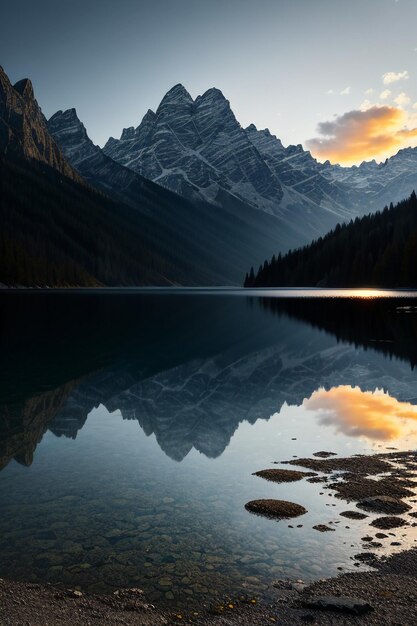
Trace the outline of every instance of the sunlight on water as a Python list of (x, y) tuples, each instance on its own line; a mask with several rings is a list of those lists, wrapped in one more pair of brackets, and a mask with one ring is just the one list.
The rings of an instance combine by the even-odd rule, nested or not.
[(312, 288), (270, 289), (260, 289), (247, 289), (246, 292), (254, 295), (279, 298), (339, 298), (362, 299), (399, 298), (417, 298), (417, 291), (413, 290), (399, 290), (364, 288), (358, 289), (316, 289)]

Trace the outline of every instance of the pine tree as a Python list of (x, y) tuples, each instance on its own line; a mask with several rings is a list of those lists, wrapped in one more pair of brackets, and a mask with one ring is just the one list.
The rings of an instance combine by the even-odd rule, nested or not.
[(394, 206), (392, 203), (381, 212), (355, 219), (346, 224), (339, 224), (328, 234), (297, 250), (291, 250), (283, 256), (279, 254), (260, 266), (256, 276), (249, 275), (248, 286), (264, 287), (311, 286), (344, 287), (417, 287), (417, 196), (414, 190), (410, 197)]

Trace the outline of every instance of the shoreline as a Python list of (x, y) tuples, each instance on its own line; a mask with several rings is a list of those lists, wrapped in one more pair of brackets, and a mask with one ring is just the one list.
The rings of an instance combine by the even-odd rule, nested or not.
[(238, 285), (162, 285), (90, 286), (9, 286), (0, 283), (0, 293), (17, 293), (24, 292), (47, 293), (55, 292), (64, 293), (126, 293), (130, 292), (153, 293), (208, 293), (237, 293), (247, 295), (282, 294), (286, 294), (290, 297), (306, 297), (297, 295), (307, 293), (309, 297), (342, 297), (362, 296), (378, 298), (408, 297), (412, 299), (417, 297), (417, 287), (327, 287), (329, 288), (315, 287), (245, 287)]
[[(361, 552), (354, 558), (374, 568), (368, 571), (342, 573), (336, 576), (308, 583), (301, 580), (271, 580), (266, 591), (254, 596), (202, 600), (200, 607), (183, 605), (180, 609), (150, 604), (141, 589), (118, 589), (112, 594), (85, 593), (76, 588), (66, 589), (59, 585), (22, 582), (0, 579), (1, 626), (55, 626), (81, 626), (98, 623), (109, 625), (142, 626), (183, 623), (199, 625), (259, 626), (276, 623), (283, 626), (300, 625), (308, 623), (333, 626), (355, 624), (374, 625), (413, 626), (417, 621), (417, 548), (410, 548), (385, 557), (382, 551), (376, 553), (374, 549), (383, 548), (383, 544), (375, 542), (373, 537), (364, 537)], [(371, 511), (388, 524), (397, 524), (386, 528), (401, 528), (401, 532), (417, 525), (416, 516), (407, 502), (416, 502), (416, 495), (409, 487), (416, 487), (417, 452), (396, 452), (362, 455), (343, 458), (326, 452), (317, 453), (313, 458), (297, 459), (281, 463), (321, 472), (308, 480), (312, 482), (324, 481), (324, 487), (335, 491), (335, 497), (346, 501), (357, 517), (367, 517), (362, 510)], [(292, 470), (267, 470), (267, 479), (281, 482), (298, 473), (300, 481), (306, 473)], [(394, 534), (376, 532), (380, 527), (374, 521), (369, 523), (369, 533), (388, 542)]]
[(273, 583), (274, 597), (260, 598), (256, 601), (228, 599), (214, 606), (203, 603), (200, 610), (188, 609), (185, 605), (183, 611), (172, 611), (149, 603), (140, 588), (121, 589), (112, 594), (91, 594), (72, 589), (63, 589), (51, 584), (37, 584), (17, 582), (0, 579), (0, 603), (3, 626), (46, 626), (83, 626), (99, 623), (114, 626), (122, 624), (126, 626), (155, 626), (184, 623), (199, 626), (263, 626), (276, 623), (285, 626), (312, 624), (327, 626), (339, 626), (359, 624), (377, 626), (385, 625), (400, 626), (412, 626), (416, 623), (417, 611), (417, 549), (411, 549), (377, 561), (374, 565), (376, 571), (343, 574), (306, 585), (299, 581), (282, 580)]

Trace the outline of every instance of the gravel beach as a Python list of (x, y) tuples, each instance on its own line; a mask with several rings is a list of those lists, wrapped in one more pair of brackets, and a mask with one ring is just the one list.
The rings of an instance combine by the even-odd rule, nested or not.
[[(371, 625), (414, 626), (417, 622), (417, 549), (410, 549), (385, 557), (382, 552), (375, 553), (371, 549), (382, 546), (371, 537), (365, 537), (367, 552), (356, 555), (357, 560), (372, 566), (372, 571), (346, 573), (310, 584), (297, 580), (271, 580), (267, 591), (260, 597), (224, 598), (216, 603), (203, 600), (199, 608), (183, 606), (175, 612), (150, 604), (140, 589), (120, 589), (111, 594), (89, 594), (77, 589), (64, 589), (58, 586), (34, 584), (0, 579), (0, 626), (84, 626), (96, 624), (154, 626), (179, 623), (220, 626), (279, 624), (283, 626), (310, 624), (338, 626), (356, 624)], [(390, 528), (403, 525), (401, 519), (392, 514), (398, 509), (409, 515), (407, 527), (414, 525), (415, 513), (406, 513), (408, 506), (403, 500), (415, 495), (413, 491), (417, 453), (409, 452), (347, 458), (299, 459), (290, 463), (330, 475), (336, 473), (337, 482), (329, 487), (336, 492), (336, 496), (360, 508), (374, 507), (380, 516), (377, 523), (369, 524), (376, 539), (388, 537), (385, 533), (374, 533), (379, 528)], [(352, 519), (366, 517), (358, 509), (340, 514)]]

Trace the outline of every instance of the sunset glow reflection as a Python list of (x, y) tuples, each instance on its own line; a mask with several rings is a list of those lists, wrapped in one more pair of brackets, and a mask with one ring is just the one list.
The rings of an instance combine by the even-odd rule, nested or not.
[(369, 439), (378, 441), (399, 439), (416, 433), (414, 422), (417, 418), (417, 406), (410, 403), (399, 401), (381, 389), (375, 389), (375, 391), (363, 391), (357, 386), (340, 385), (327, 391), (323, 388), (318, 389), (309, 398), (304, 400), (303, 407), (308, 410), (317, 412), (320, 425), (334, 426), (335, 431), (351, 437), (365, 437)]

